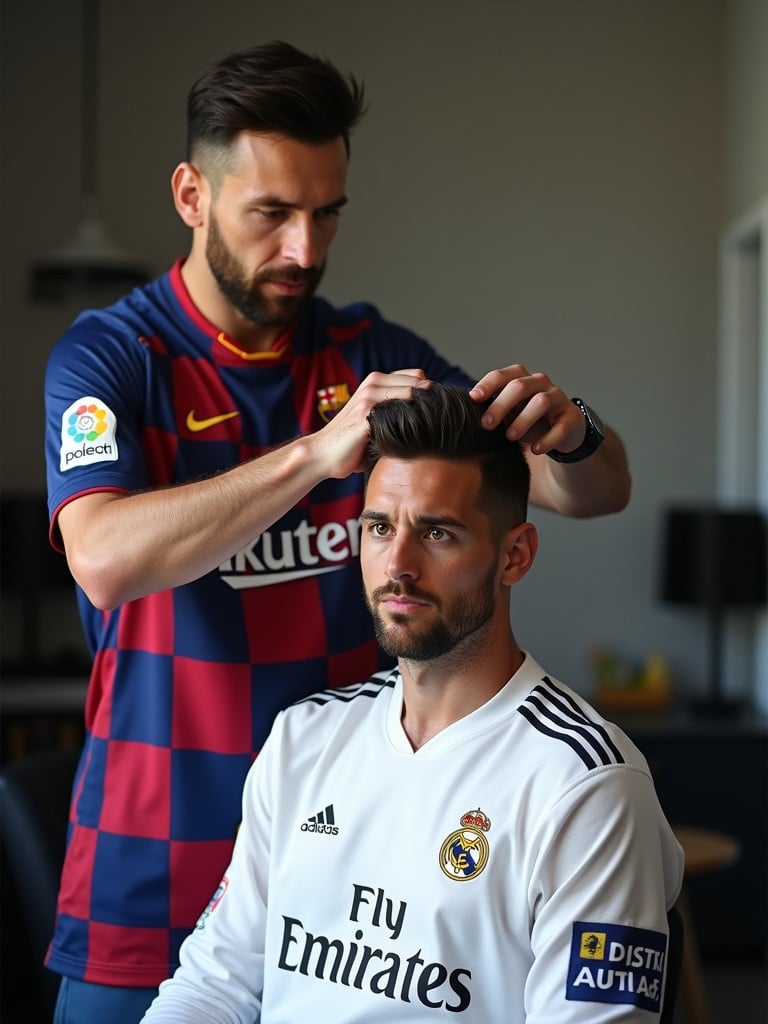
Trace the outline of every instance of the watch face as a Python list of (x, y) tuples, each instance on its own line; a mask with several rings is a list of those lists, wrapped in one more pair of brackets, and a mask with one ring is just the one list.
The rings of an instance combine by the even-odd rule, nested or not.
[(605, 437), (605, 429), (601, 419), (582, 399), (574, 397), (572, 401), (584, 416), (586, 427), (585, 436), (580, 446), (571, 452), (565, 453), (554, 450), (549, 452), (548, 456), (556, 462), (566, 464), (573, 464), (589, 457), (600, 447)]
[(590, 407), (585, 405), (584, 407), (586, 411), (587, 419), (604, 438), (605, 429), (602, 421), (598, 414)]

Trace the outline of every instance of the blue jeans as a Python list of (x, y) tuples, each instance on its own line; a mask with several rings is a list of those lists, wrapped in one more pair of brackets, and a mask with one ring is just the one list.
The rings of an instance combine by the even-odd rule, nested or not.
[(109, 1024), (138, 1024), (157, 993), (157, 988), (139, 988), (117, 987), (94, 984), (63, 976), (57, 1000), (53, 1024), (95, 1024), (100, 1021)]

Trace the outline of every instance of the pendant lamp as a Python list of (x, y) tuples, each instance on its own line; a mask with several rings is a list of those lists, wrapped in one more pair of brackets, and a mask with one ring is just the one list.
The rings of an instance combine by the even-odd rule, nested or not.
[(142, 259), (121, 246), (112, 236), (101, 214), (98, 195), (99, 36), (99, 13), (97, 0), (82, 0), (81, 95), (81, 131), (80, 164), (81, 197), (79, 217), (70, 237), (32, 264), (29, 275), (29, 290), (33, 301), (60, 302), (70, 298), (96, 298), (100, 295), (114, 297), (149, 279), (148, 271)]

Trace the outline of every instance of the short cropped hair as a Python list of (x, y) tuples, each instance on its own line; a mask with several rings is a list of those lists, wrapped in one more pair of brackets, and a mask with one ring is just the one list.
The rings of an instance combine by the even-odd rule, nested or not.
[(478, 504), (490, 516), (493, 532), (497, 535), (526, 520), (530, 478), (530, 471), (520, 443), (505, 438), (503, 423), (492, 430), (485, 429), (480, 422), (487, 405), (473, 400), (465, 390), (452, 386), (433, 383), (427, 388), (415, 388), (410, 399), (391, 399), (374, 406), (368, 418), (370, 437), (364, 456), (365, 485), (380, 458), (412, 459), (427, 457), (479, 463), (483, 480)]
[(280, 134), (307, 143), (325, 143), (341, 137), (349, 154), (349, 134), (364, 113), (364, 87), (350, 74), (345, 77), (328, 59), (306, 54), (286, 42), (275, 41), (234, 53), (212, 64), (202, 72), (189, 91), (187, 103), (187, 157), (189, 161), (199, 160), (201, 151), (215, 151), (220, 158), (243, 131)]

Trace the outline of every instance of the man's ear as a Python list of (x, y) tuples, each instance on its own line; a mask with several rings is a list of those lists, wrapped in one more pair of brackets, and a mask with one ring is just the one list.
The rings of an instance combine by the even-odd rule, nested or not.
[(184, 224), (191, 228), (202, 227), (204, 220), (204, 213), (205, 205), (210, 193), (210, 188), (207, 181), (198, 169), (192, 164), (188, 162), (182, 162), (176, 167), (171, 179), (171, 185), (174, 203), (176, 209)]
[(502, 568), (501, 582), (506, 585), (511, 585), (521, 580), (532, 566), (538, 547), (538, 535), (535, 527), (530, 522), (523, 522), (505, 533), (502, 545), (503, 556), (506, 560)]

